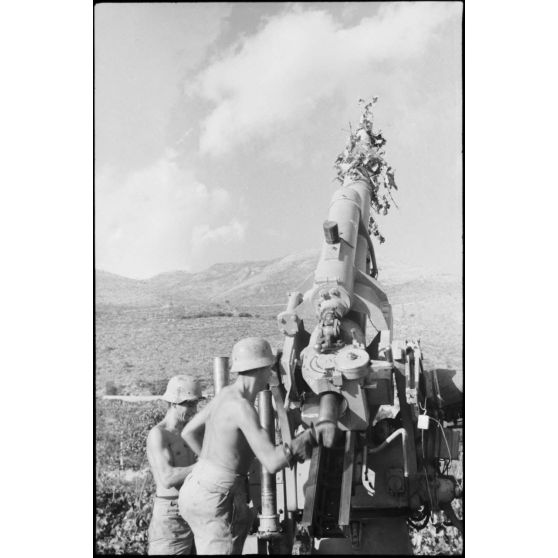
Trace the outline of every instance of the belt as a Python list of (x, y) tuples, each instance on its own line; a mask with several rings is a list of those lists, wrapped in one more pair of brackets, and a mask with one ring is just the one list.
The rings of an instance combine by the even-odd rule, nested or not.
[(167, 500), (176, 500), (178, 499), (178, 495), (164, 496), (162, 496), (156, 495), (156, 498)]
[(249, 475), (239, 473), (222, 465), (214, 463), (206, 459), (199, 459), (195, 466), (199, 471), (204, 470), (205, 473), (209, 470), (217, 471), (220, 473), (225, 473), (229, 479), (233, 479), (240, 480), (240, 479), (247, 480)]

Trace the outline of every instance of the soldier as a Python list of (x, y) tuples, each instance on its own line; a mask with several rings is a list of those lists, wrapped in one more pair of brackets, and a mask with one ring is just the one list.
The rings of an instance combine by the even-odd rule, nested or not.
[(198, 402), (201, 398), (201, 388), (194, 378), (184, 375), (179, 375), (171, 378), (162, 399), (168, 402), (167, 413), (163, 420), (150, 430), (147, 440), (147, 455), (156, 484), (156, 495), (154, 499), (153, 513), (148, 532), (148, 555), (183, 554), (192, 554), (193, 536), (191, 529), (180, 515), (178, 509), (178, 494), (185, 478), (191, 471), (195, 462), (195, 456), (180, 435), (189, 418), (195, 414)]
[(200, 457), (191, 474), (184, 483), (179, 494), (179, 508), (182, 515), (191, 527), (195, 538), (196, 549), (199, 554), (241, 554), (251, 521), (246, 495), (247, 473), (255, 455), (270, 473), (275, 473), (296, 460), (302, 461), (310, 456), (313, 446), (318, 444), (310, 429), (293, 441), (291, 448), (287, 445), (275, 447), (269, 440), (266, 431), (261, 428), (259, 419), (253, 404), (258, 393), (267, 387), (270, 377), (274, 358), (268, 342), (259, 338), (245, 338), (233, 347), (231, 372), (239, 373), (236, 382), (221, 389), (214, 399), (185, 426), (182, 435), (190, 446)]

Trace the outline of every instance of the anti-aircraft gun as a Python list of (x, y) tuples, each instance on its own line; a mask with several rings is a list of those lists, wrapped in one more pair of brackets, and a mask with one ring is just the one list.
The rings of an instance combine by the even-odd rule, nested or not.
[[(443, 370), (424, 371), (420, 342), (398, 343), (392, 339), (392, 309), (379, 281), (373, 244), (367, 229), (370, 207), (370, 184), (363, 179), (347, 183), (334, 193), (324, 226), (324, 239), (311, 288), (304, 293), (290, 292), (286, 309), (278, 315), (279, 330), (284, 334), (284, 345), (278, 357), (276, 383), (258, 397), (261, 422), (275, 443), (289, 442), (297, 431), (314, 425), (320, 442), (309, 461), (275, 475), (259, 470), (260, 481), (252, 475), (252, 494), (259, 513), (259, 552), (305, 554), (318, 547), (318, 552), (367, 553), (374, 550), (375, 525), (383, 518), (397, 518), (418, 528), (425, 526), (431, 515), (444, 511), (446, 519), (461, 529), (461, 525), (450, 504), (462, 492), (456, 479), (446, 473), (448, 462), (459, 457), (460, 431), (461, 421), (460, 392), (456, 396), (444, 381)], [(317, 324), (311, 332), (305, 329), (302, 316), (310, 310), (314, 312)], [(405, 554), (406, 537), (395, 552)]]
[[(285, 338), (278, 357), (276, 382), (258, 398), (262, 424), (274, 442), (289, 442), (297, 431), (314, 425), (320, 442), (309, 461), (275, 475), (259, 470), (261, 481), (253, 480), (252, 495), (260, 482), (259, 498), (253, 499), (260, 510), (258, 536), (270, 553), (309, 554), (318, 539), (329, 541), (320, 545), (321, 552), (369, 552), (375, 524), (381, 517), (400, 517), (418, 527), (426, 525), (430, 514), (444, 510), (448, 519), (461, 528), (450, 503), (461, 492), (455, 478), (442, 472), (440, 464), (459, 457), (459, 430), (446, 427), (459, 425), (460, 415), (453, 399), (445, 409), (448, 390), (441, 390), (441, 371), (424, 371), (420, 344), (411, 340), (401, 344), (392, 339), (392, 311), (387, 297), (379, 281), (373, 244), (365, 225), (369, 219), (370, 186), (365, 180), (357, 180), (345, 185), (334, 193), (324, 227), (324, 239), (312, 286), (305, 294), (289, 292), (287, 308), (278, 315), (278, 325)], [(301, 315), (312, 309), (318, 321), (312, 332), (307, 332)]]

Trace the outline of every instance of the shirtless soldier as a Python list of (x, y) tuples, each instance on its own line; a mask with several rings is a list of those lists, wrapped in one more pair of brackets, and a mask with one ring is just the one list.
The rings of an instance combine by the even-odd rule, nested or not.
[(245, 338), (233, 347), (231, 372), (239, 372), (235, 383), (222, 389), (209, 404), (200, 411), (184, 428), (181, 435), (200, 457), (191, 474), (184, 483), (179, 494), (179, 509), (194, 533), (197, 554), (241, 554), (250, 526), (251, 516), (247, 505), (246, 482), (248, 470), (255, 455), (270, 473), (275, 473), (296, 460), (301, 461), (311, 456), (312, 446), (318, 444), (310, 429), (292, 441), (291, 448), (282, 446), (275, 447), (269, 440), (268, 435), (262, 427), (253, 404), (258, 393), (267, 387), (274, 358), (268, 342), (259, 338)]
[(156, 495), (154, 499), (153, 513), (148, 533), (149, 542), (148, 555), (181, 554), (190, 554), (192, 550), (193, 536), (191, 529), (180, 515), (178, 509), (178, 492), (185, 478), (191, 471), (195, 462), (195, 456), (180, 435), (187, 421), (197, 411), (197, 403), (201, 397), (201, 387), (191, 376), (179, 375), (171, 378), (162, 399), (168, 402), (168, 410), (163, 420), (150, 430), (147, 440), (147, 454), (156, 485)]

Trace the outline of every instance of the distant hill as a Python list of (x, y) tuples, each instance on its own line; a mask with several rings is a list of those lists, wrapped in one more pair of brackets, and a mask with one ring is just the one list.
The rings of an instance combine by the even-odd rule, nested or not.
[(160, 304), (160, 300), (156, 293), (152, 291), (148, 280), (137, 280), (100, 270), (96, 270), (95, 275), (95, 296), (97, 305), (127, 305), (148, 306)]
[[(210, 384), (213, 355), (228, 355), (234, 342), (244, 336), (258, 335), (267, 338), (276, 348), (284, 341), (276, 322), (277, 313), (285, 307), (288, 291), (296, 290), (303, 291), (310, 286), (319, 252), (313, 251), (272, 260), (217, 264), (197, 273), (178, 271), (163, 273), (146, 280), (135, 280), (99, 270), (96, 274), (96, 347), (97, 390), (101, 393), (107, 381), (116, 381), (121, 393), (155, 393), (150, 385), (178, 373), (191, 373), (201, 378), (206, 386)], [(462, 379), (462, 286), (460, 277), (383, 261), (380, 267), (379, 279), (385, 290), (392, 306), (394, 321), (394, 338), (400, 340), (421, 338), (426, 367), (439, 367), (457, 370)], [(315, 317), (304, 316), (306, 328), (312, 329)]]
[[(216, 264), (200, 272), (192, 273), (183, 271), (165, 272), (148, 279), (138, 280), (124, 277), (101, 270), (96, 272), (96, 302), (100, 305), (146, 306), (184, 305), (204, 303), (227, 304), (238, 306), (272, 306), (284, 304), (287, 299), (287, 292), (294, 290), (306, 290), (311, 284), (319, 252), (311, 251), (266, 261), (256, 261)], [(391, 286), (396, 287), (410, 282), (445, 283), (455, 284), (460, 278), (445, 274), (438, 274), (421, 269), (387, 263), (380, 267), (379, 281), (387, 287)]]

